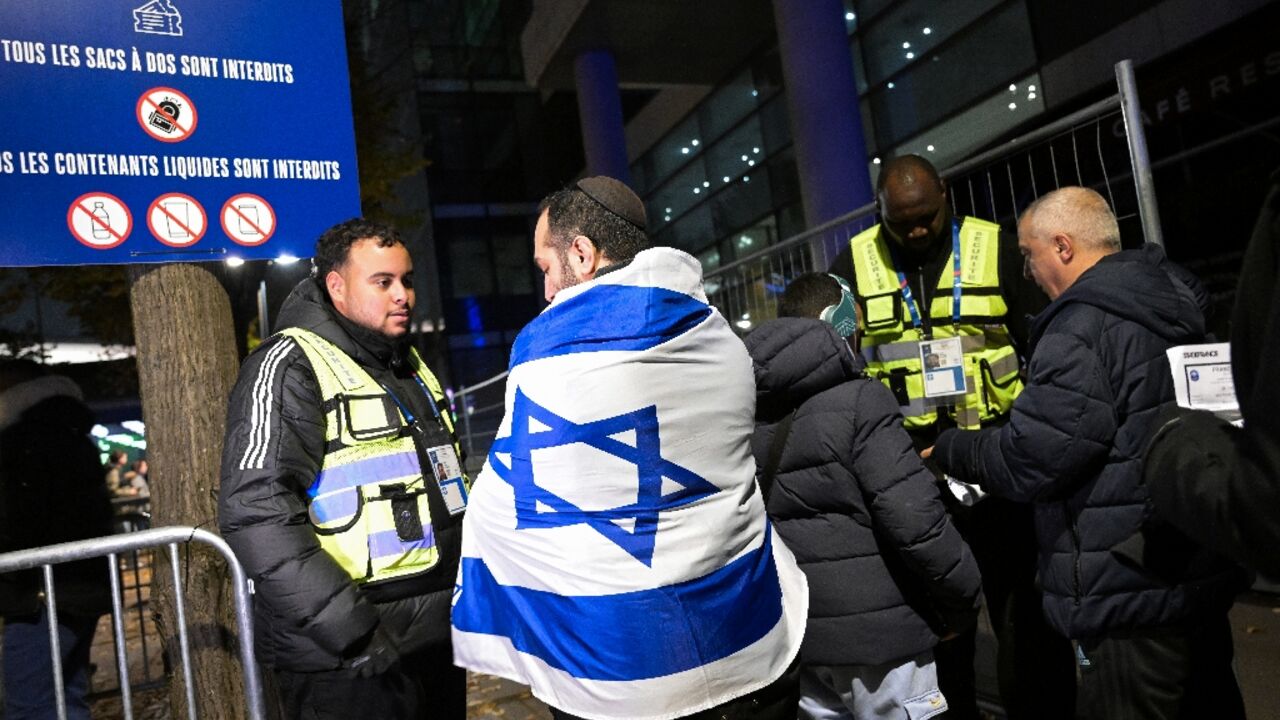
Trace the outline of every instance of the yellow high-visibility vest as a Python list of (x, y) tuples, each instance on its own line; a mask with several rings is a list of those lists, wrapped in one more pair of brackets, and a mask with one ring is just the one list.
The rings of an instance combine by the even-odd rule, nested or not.
[[(960, 276), (954, 277), (952, 256), (944, 266), (928, 309), (929, 324), (934, 338), (960, 337), (964, 356), (968, 394), (946, 406), (926, 399), (919, 347), (924, 333), (913, 326), (889, 249), (878, 224), (852, 238), (850, 243), (855, 271), (855, 292), (860, 308), (861, 345), (869, 375), (906, 391), (907, 403), (901, 407), (908, 430), (932, 426), (941, 410), (948, 413), (960, 428), (976, 429), (982, 422), (1006, 415), (1022, 389), (1017, 356), (1004, 321), (1008, 308), (1000, 292), (998, 272), (999, 225), (967, 216), (960, 227)], [(953, 321), (953, 280), (960, 284), (960, 321)]]
[[(319, 475), (308, 489), (310, 521), (324, 551), (336, 560), (355, 582), (363, 584), (406, 577), (430, 571), (439, 561), (429, 505), (429, 484), (436, 480), (429, 468), (425, 472), (412, 434), (403, 431), (407, 424), (395, 398), (357, 363), (332, 344), (312, 332), (291, 327), (280, 332), (298, 342), (308, 358), (317, 379), (325, 411), (326, 449)], [(440, 408), (444, 395), (441, 385), (412, 347), (408, 357), (414, 372), (431, 394), (431, 401)], [(462, 454), (455, 438), (452, 418), (446, 408), (439, 416), (459, 458)], [(469, 491), (469, 481), (463, 472), (463, 482)]]

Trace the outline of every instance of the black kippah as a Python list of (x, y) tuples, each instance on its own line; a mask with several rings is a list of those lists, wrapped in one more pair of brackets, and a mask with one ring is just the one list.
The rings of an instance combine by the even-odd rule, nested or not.
[(637, 195), (625, 184), (613, 178), (605, 176), (593, 176), (576, 182), (575, 187), (608, 211), (643, 231), (646, 227), (646, 215), (643, 203)]

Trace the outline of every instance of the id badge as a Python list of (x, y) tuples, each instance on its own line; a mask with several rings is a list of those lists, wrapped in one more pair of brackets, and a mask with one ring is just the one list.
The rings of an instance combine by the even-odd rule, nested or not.
[(924, 396), (929, 399), (967, 394), (968, 390), (964, 368), (964, 357), (960, 337), (926, 340), (920, 343), (920, 360), (924, 378)]
[(431, 465), (431, 470), (439, 486), (446, 508), (451, 516), (464, 512), (468, 502), (468, 494), (463, 480), (461, 467), (455, 449), (450, 445), (442, 445), (428, 449), (427, 455)]

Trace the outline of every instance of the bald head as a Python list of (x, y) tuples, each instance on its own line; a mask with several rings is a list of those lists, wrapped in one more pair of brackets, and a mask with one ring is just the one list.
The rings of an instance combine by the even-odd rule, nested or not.
[(890, 239), (916, 252), (924, 252), (943, 237), (943, 228), (950, 216), (945, 186), (933, 165), (920, 156), (908, 155), (891, 159), (883, 166), (877, 182), (877, 201), (881, 215), (882, 227)]
[(1089, 188), (1067, 187), (1042, 196), (1025, 211), (1018, 225), (1018, 244), (1025, 261), (1025, 273), (1041, 287), (1051, 299), (1055, 299), (1103, 257), (1119, 251), (1121, 247), (1117, 220), (1103, 197)]

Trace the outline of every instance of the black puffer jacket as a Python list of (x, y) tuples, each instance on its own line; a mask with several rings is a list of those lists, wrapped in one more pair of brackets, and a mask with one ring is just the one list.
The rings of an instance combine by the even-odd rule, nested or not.
[(1195, 545), (1168, 525), (1152, 519), (1149, 494), (1141, 479), (1141, 456), (1160, 405), (1174, 397), (1165, 350), (1170, 346), (1201, 341), (1204, 323), (1192, 292), (1169, 274), (1163, 252), (1156, 246), (1109, 255), (1087, 271), (1034, 321), (1032, 336), (1033, 350), (1026, 390), (1016, 399), (1008, 426), (973, 432), (949, 430), (940, 435), (934, 456), (946, 472), (1010, 499), (1034, 502), (1045, 610), (1051, 626), (1069, 638), (1095, 637), (1117, 630), (1173, 623), (1207, 610), (1228, 608), (1242, 576), (1231, 565)]
[[(46, 375), (12, 385), (0, 392), (0, 553), (110, 535), (112, 531), (112, 511), (97, 448), (88, 432), (95, 422), (73, 381), (63, 376)], [(53, 566), (58, 610), (92, 616), (111, 610), (109, 578), (105, 561), (96, 558)], [(40, 569), (0, 575), (0, 616), (10, 617), (38, 612), (43, 604), (43, 581)]]
[[(460, 555), (461, 516), (452, 519), (444, 510), (436, 483), (426, 483), (432, 498), (432, 523), (441, 561), (428, 574), (360, 589), (331, 557), (322, 551), (308, 519), (306, 491), (321, 468), (325, 446), (325, 426), (319, 388), (307, 357), (294, 340), (276, 335), (247, 358), (231, 395), (222, 465), (219, 511), (220, 530), (255, 583), (255, 630), (260, 660), (271, 666), (298, 672), (339, 669), (380, 622), (398, 642), (402, 654), (448, 643), (450, 599)], [(314, 282), (306, 279), (296, 287), (281, 309), (279, 327), (298, 327), (312, 331), (344, 351), (422, 418), (433, 418), (431, 407), (403, 358), (403, 349), (339, 316)], [(443, 444), (452, 440), (431, 422), (427, 424), (440, 435), (431, 444)]]
[(924, 468), (905, 431), (895, 398), (882, 384), (860, 376), (860, 363), (829, 324), (814, 319), (787, 318), (765, 323), (747, 337), (746, 344), (754, 362), (757, 387), (757, 426), (751, 443), (758, 466), (764, 468), (779, 421), (789, 413), (795, 414), (767, 507), (781, 537), (796, 556), (810, 586), (809, 622), (801, 651), (804, 663), (824, 665), (873, 665), (910, 657), (934, 646), (942, 632), (964, 629), (975, 620), (980, 578), (974, 558), (946, 515), (932, 474)]

